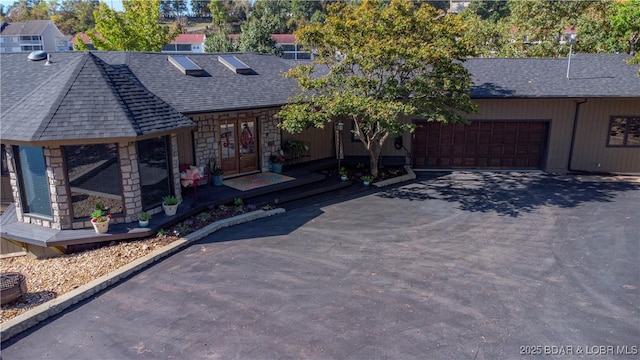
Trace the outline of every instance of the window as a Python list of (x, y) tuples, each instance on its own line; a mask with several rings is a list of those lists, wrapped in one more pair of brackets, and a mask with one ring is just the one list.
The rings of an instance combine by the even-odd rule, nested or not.
[(177, 51), (184, 51), (188, 52), (191, 51), (191, 45), (189, 44), (177, 44), (176, 47)]
[(4, 176), (9, 176), (8, 166), (6, 150), (4, 143), (2, 146), (1, 144), (1, 175)]
[(42, 147), (26, 146), (19, 146), (14, 153), (18, 153), (18, 163), (21, 180), (21, 193), (24, 212), (27, 213), (48, 217), (52, 216), (48, 181), (46, 171), (46, 167), (44, 155)]
[(640, 117), (612, 117), (610, 121), (609, 128), (608, 146), (617, 147), (633, 147), (640, 146)]
[(161, 51), (176, 51), (176, 48), (174, 44), (169, 44), (162, 46), (162, 47)]
[(71, 195), (73, 214), (76, 219), (89, 217), (98, 203), (109, 212), (115, 214), (123, 212), (122, 188), (120, 167), (118, 161), (118, 148), (116, 144), (91, 144), (93, 145), (65, 146), (64, 152)]
[(25, 45), (21, 47), (21, 51), (32, 51), (43, 50), (43, 49), (42, 45)]
[(142, 201), (143, 209), (148, 209), (158, 205), (162, 202), (162, 198), (172, 193), (170, 165), (170, 154), (169, 150), (168, 137), (158, 137), (150, 139), (137, 142), (138, 154), (138, 161), (142, 194)]

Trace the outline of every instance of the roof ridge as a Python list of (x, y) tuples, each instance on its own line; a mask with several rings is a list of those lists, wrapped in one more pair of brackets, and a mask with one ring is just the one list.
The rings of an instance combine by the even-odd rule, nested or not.
[(83, 56), (79, 58), (78, 62), (73, 69), (72, 76), (66, 81), (62, 91), (58, 95), (55, 100), (51, 105), (47, 114), (47, 119), (44, 126), (40, 126), (38, 130), (34, 131), (34, 136), (41, 137), (46, 131), (51, 123), (53, 118), (60, 107), (64, 99), (70, 91), (72, 85), (75, 81), (79, 75), (82, 69), (86, 63), (87, 58)]
[[(56, 72), (50, 77), (37, 86), (19, 101), (15, 103), (7, 110), (3, 112), (3, 115), (11, 112), (22, 105), (43, 88), (49, 86), (52, 81), (57, 78), (65, 75), (69, 69), (72, 69), (72, 76), (66, 81), (65, 86), (67, 89), (66, 93), (69, 89), (73, 79), (77, 77), (79, 73), (79, 63), (82, 63), (82, 57), (74, 60), (64, 71)], [(52, 108), (58, 108), (64, 96), (61, 94), (50, 104), (48, 113), (50, 118), (52, 117)], [(48, 126), (40, 127), (33, 134), (39, 133), (42, 134), (47, 127)], [(76, 65), (72, 63), (76, 61)]]

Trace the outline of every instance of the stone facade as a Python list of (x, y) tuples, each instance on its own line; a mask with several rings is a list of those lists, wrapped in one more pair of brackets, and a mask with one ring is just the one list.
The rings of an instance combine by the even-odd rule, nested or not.
[(189, 116), (193, 121), (197, 123), (197, 127), (194, 133), (194, 138), (195, 160), (196, 164), (208, 164), (212, 158), (220, 159), (219, 149), (220, 147), (219, 141), (220, 137), (218, 124), (220, 120), (239, 119), (257, 119), (259, 138), (259, 160), (260, 158), (259, 168), (263, 171), (270, 171), (270, 163), (269, 159), (271, 155), (276, 153), (280, 150), (281, 142), (281, 131), (277, 125), (277, 120), (274, 116), (279, 110), (278, 106), (275, 108), (270, 108), (238, 111), (230, 112), (208, 113)]
[[(63, 149), (59, 146), (47, 146), (43, 147), (52, 213), (51, 218), (29, 214), (24, 212), (13, 152), (13, 147), (8, 146), (6, 150), (10, 181), (15, 201), (15, 207), (18, 221), (56, 229), (74, 229), (93, 228), (90, 219), (73, 219), (71, 213), (71, 202), (68, 176), (65, 172)], [(110, 221), (113, 223), (136, 222), (139, 214), (143, 211), (142, 202), (141, 182), (137, 158), (137, 149), (136, 142), (123, 142), (118, 144), (119, 161), (123, 194), (123, 214), (116, 216)], [(179, 157), (176, 134), (171, 134), (170, 138), (171, 164), (175, 194), (181, 201), (181, 193), (179, 173)], [(160, 206), (146, 211), (152, 214), (163, 212), (162, 208)]]
[[(93, 227), (89, 219), (73, 219), (71, 212), (71, 194), (68, 176), (65, 172), (63, 146), (43, 146), (52, 212), (51, 218), (27, 214), (23, 211), (24, 207), (21, 202), (20, 189), (15, 164), (15, 158), (12, 147), (7, 146), (7, 155), (9, 174), (15, 202), (16, 213), (19, 221), (57, 229), (80, 229)], [(227, 119), (255, 119), (258, 127), (259, 137), (259, 168), (263, 171), (270, 171), (270, 156), (279, 152), (281, 145), (281, 132), (274, 117), (280, 108), (267, 108), (251, 110), (203, 114), (190, 116), (197, 124), (197, 128), (194, 132), (194, 141), (195, 159), (197, 164), (208, 164), (211, 158), (219, 156), (220, 137), (217, 121)], [(113, 218), (111, 223), (136, 222), (139, 215), (143, 211), (140, 173), (138, 167), (136, 142), (120, 142), (118, 146), (118, 162), (121, 170), (123, 213)], [(177, 134), (170, 134), (170, 140), (171, 162), (174, 192), (180, 201), (182, 201), (179, 169), (180, 161), (178, 138)], [(161, 206), (147, 211), (153, 214), (162, 212)]]

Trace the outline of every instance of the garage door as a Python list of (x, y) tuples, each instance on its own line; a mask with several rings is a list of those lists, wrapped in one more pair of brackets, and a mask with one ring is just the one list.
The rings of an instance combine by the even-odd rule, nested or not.
[(548, 123), (537, 121), (518, 122), (514, 121), (476, 121), (468, 125), (458, 124), (448, 125), (432, 122), (419, 122), (414, 136), (414, 168), (440, 168), (444, 169), (453, 168), (478, 169), (542, 169), (546, 144)]

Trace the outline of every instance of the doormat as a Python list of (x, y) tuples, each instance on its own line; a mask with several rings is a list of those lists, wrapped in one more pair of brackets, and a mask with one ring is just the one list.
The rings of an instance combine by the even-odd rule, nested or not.
[(270, 172), (263, 172), (241, 177), (230, 179), (224, 179), (224, 185), (231, 187), (238, 190), (245, 191), (276, 184), (288, 181), (294, 180), (294, 178), (287, 176)]

